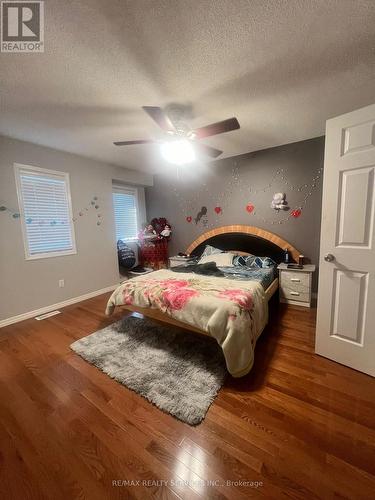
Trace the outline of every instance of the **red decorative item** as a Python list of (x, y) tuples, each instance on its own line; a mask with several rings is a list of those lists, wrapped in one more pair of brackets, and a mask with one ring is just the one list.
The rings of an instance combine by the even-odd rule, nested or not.
[(187, 222), (190, 223), (192, 222), (192, 217), (191, 216), (187, 216), (186, 219)]
[(246, 210), (248, 213), (252, 213), (254, 210), (255, 206), (253, 204), (249, 203), (248, 205), (247, 203)]
[(222, 208), (218, 206), (214, 209), (216, 213), (217, 214), (223, 213), (222, 212)]
[(168, 259), (168, 240), (164, 238), (148, 244), (141, 244), (140, 251), (141, 265), (145, 267), (149, 267), (155, 270), (162, 269), (167, 267)]
[(168, 242), (171, 236), (171, 227), (166, 218), (153, 218), (150, 224), (147, 224), (144, 230), (140, 231), (138, 237), (140, 245), (140, 264), (145, 267), (149, 267), (155, 270), (159, 269), (166, 268), (168, 263)]
[(291, 216), (295, 218), (301, 217), (300, 216), (302, 212), (302, 210), (300, 209), (294, 209), (293, 211), (292, 209)]

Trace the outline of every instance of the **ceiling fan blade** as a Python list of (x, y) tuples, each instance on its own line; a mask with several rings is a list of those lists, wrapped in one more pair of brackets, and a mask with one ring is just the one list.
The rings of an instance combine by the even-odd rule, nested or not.
[(207, 137), (216, 135), (241, 128), (237, 118), (234, 117), (229, 119), (211, 124), (197, 129), (193, 131), (196, 139), (201, 139)]
[(194, 147), (198, 152), (211, 157), (216, 158), (222, 154), (224, 152), (202, 143), (194, 142)]
[(142, 106), (143, 109), (164, 131), (169, 132), (176, 132), (175, 126), (174, 126), (172, 122), (169, 118), (160, 107), (148, 106)]
[(114, 145), (118, 146), (122, 146), (140, 144), (146, 144), (153, 143), (156, 141), (150, 140), (134, 140), (132, 141), (122, 141), (114, 142)]

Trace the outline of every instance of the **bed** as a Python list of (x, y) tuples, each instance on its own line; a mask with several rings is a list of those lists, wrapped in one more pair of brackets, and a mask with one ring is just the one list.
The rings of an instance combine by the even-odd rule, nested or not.
[[(216, 339), (223, 351), (228, 371), (234, 377), (241, 377), (249, 373), (253, 365), (256, 342), (268, 322), (268, 302), (278, 288), (278, 280), (275, 268), (270, 272), (255, 269), (254, 274), (250, 269), (248, 276), (242, 277), (234, 276), (236, 271), (225, 266), (220, 266), (221, 276), (192, 273), (190, 268), (175, 270), (161, 270), (129, 280), (122, 284), (114, 291), (107, 304), (106, 314), (110, 315), (116, 306), (122, 306), (129, 310), (160, 321), (178, 326), (188, 331), (210, 336)], [(188, 247), (187, 253), (198, 258), (203, 252), (207, 245), (245, 257), (251, 254), (271, 258), (276, 264), (281, 263), (285, 247), (295, 261), (300, 253), (291, 244), (274, 234), (252, 226), (222, 226), (221, 227), (203, 234)]]

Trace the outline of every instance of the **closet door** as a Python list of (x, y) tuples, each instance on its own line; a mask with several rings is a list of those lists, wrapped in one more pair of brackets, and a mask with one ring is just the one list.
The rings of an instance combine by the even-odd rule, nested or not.
[(327, 121), (321, 234), (317, 329), (316, 334), (316, 353), (368, 374), (375, 376), (375, 255), (374, 232), (375, 144), (375, 104)]

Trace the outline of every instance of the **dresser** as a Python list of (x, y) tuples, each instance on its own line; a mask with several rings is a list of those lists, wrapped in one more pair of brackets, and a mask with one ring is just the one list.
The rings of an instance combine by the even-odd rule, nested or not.
[(312, 275), (315, 270), (315, 265), (306, 265), (301, 269), (291, 269), (286, 266), (288, 265), (283, 263), (278, 266), (279, 274), (279, 292), (280, 302), (307, 307), (311, 307), (312, 289)]

